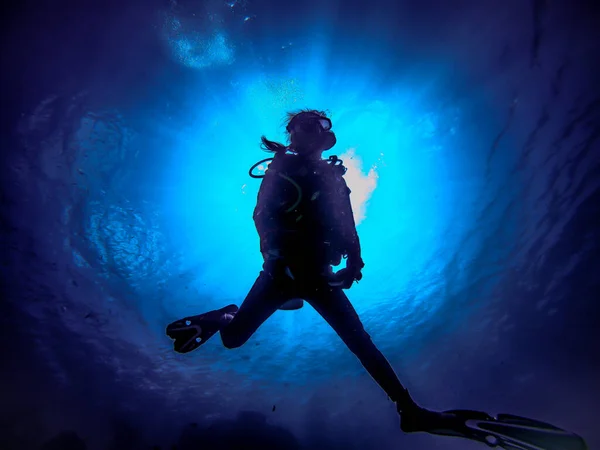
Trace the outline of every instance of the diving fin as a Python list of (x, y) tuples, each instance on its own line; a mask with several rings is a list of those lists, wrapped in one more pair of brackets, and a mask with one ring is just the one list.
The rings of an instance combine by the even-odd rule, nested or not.
[(171, 323), (167, 326), (166, 331), (167, 336), (174, 340), (174, 350), (179, 353), (187, 353), (193, 351), (205, 342), (222, 328), (223, 324), (222, 318), (223, 314), (230, 314), (234, 315), (238, 312), (238, 307), (232, 304), (220, 309), (211, 311), (200, 315), (186, 317)]
[(424, 431), (432, 434), (461, 437), (478, 441), (486, 444), (490, 447), (498, 447), (507, 450), (588, 450), (588, 446), (580, 436), (544, 422), (508, 414), (499, 414), (495, 418), (483, 412), (468, 410), (452, 410), (441, 413), (436, 413), (421, 409), (413, 418), (409, 413), (409, 425), (401, 427), (405, 431)]

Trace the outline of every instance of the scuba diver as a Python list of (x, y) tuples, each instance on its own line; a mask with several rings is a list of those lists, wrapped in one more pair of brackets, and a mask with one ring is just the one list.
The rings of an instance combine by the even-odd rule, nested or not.
[[(174, 342), (175, 352), (183, 353), (192, 352), (219, 331), (224, 347), (231, 349), (241, 347), (272, 314), (279, 310), (300, 309), (306, 301), (323, 317), (396, 405), (401, 419), (401, 429), (406, 432), (422, 432), (473, 439), (493, 447), (498, 446), (513, 450), (583, 450), (587, 448), (583, 440), (578, 436), (542, 422), (506, 414), (495, 417), (478, 411), (460, 410), (437, 412), (424, 409), (416, 403), (402, 384), (390, 364), (372, 341), (344, 291), (361, 280), (364, 264), (350, 200), (350, 191), (343, 177), (346, 170), (338, 157), (322, 158), (322, 153), (337, 144), (331, 121), (323, 111), (304, 110), (288, 114), (286, 128), (289, 145), (273, 142), (262, 136), (262, 148), (275, 156), (258, 162), (250, 170), (250, 176), (262, 179), (253, 218), (260, 238), (260, 248), (264, 261), (262, 271), (239, 308), (235, 305), (178, 320), (167, 326), (166, 333)], [(264, 175), (253, 175), (254, 168), (271, 160)], [(346, 265), (334, 273), (331, 267), (340, 265), (343, 259)]]

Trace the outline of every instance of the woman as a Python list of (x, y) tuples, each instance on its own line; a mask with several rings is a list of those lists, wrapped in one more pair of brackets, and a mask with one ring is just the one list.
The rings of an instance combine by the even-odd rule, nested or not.
[[(414, 403), (402, 385), (388, 362), (371, 341), (353, 307), (343, 291), (362, 278), (361, 270), (364, 266), (361, 256), (361, 249), (355, 226), (348, 188), (343, 177), (345, 169), (334, 161), (322, 160), (322, 153), (335, 145), (337, 139), (331, 129), (331, 122), (323, 112), (307, 110), (289, 115), (286, 129), (290, 140), (289, 147), (262, 137), (262, 148), (275, 154), (261, 185), (253, 218), (260, 238), (260, 249), (264, 259), (263, 269), (239, 309), (234, 305), (200, 315), (179, 320), (168, 326), (167, 334), (175, 340), (175, 351), (186, 353), (199, 347), (219, 330), (224, 347), (237, 348), (244, 344), (260, 326), (278, 309), (298, 308), (302, 303), (295, 299), (304, 299), (327, 321), (393, 401), (405, 408), (414, 407)], [(346, 267), (335, 274), (330, 267), (338, 264), (346, 257)]]
[[(473, 421), (492, 421), (496, 427), (506, 425), (486, 414), (472, 411), (432, 412), (418, 406), (400, 382), (390, 364), (372, 342), (352, 305), (343, 291), (362, 278), (361, 271), (364, 266), (359, 239), (356, 231), (348, 189), (343, 177), (345, 170), (336, 156), (324, 161), (321, 154), (335, 145), (336, 139), (330, 119), (322, 112), (311, 109), (289, 114), (286, 130), (291, 143), (287, 146), (262, 137), (262, 148), (275, 154), (262, 182), (253, 218), (260, 238), (260, 249), (264, 259), (263, 269), (239, 309), (234, 305), (174, 322), (167, 327), (167, 335), (175, 340), (174, 347), (177, 352), (186, 353), (196, 349), (219, 331), (224, 346), (231, 349), (242, 346), (262, 324), (278, 309), (298, 309), (306, 301), (324, 318), (396, 405), (402, 419), (401, 427), (405, 432), (422, 431), (446, 435), (461, 436), (486, 442), (491, 432), (487, 429), (472, 430)], [(345, 257), (347, 266), (335, 274), (331, 268), (340, 264)], [(502, 429), (502, 439), (506, 439), (507, 431)]]

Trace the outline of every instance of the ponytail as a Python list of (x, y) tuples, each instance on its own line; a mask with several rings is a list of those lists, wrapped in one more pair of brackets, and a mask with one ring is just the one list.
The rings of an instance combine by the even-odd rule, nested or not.
[(261, 148), (266, 151), (278, 154), (284, 154), (288, 149), (288, 147), (280, 143), (268, 140), (264, 135), (261, 138)]

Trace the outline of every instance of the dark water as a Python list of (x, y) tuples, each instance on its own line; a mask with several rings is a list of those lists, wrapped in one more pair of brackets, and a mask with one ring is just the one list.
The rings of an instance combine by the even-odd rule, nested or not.
[(591, 1), (343, 1), (61, 2), (27, 1), (5, 7), (2, 35), (2, 356), (0, 394), (0, 449), (148, 449), (156, 445), (186, 449), (477, 449), (480, 445), (451, 438), (401, 434), (396, 410), (337, 337), (310, 308), (275, 314), (241, 350), (225, 350), (216, 338), (191, 355), (176, 355), (163, 329), (174, 318), (241, 301), (259, 270), (258, 240), (251, 219), (257, 187), (247, 176), (248, 167), (263, 156), (256, 145), (261, 134), (280, 137), (281, 116), (288, 110), (306, 106), (330, 110), (339, 142), (335, 150), (345, 161), (366, 262), (364, 281), (348, 292), (367, 329), (419, 403), (435, 409), (467, 408), (535, 417), (584, 435), (591, 449), (600, 448), (597, 419), (600, 400), (600, 266), (598, 232), (600, 226), (600, 51), (598, 6)]

